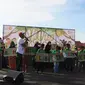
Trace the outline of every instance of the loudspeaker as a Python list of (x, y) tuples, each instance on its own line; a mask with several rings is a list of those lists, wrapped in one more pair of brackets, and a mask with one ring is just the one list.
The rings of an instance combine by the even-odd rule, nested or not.
[(18, 85), (22, 83), (23, 83), (24, 79), (24, 73), (20, 71), (9, 70), (6, 75), (3, 76), (3, 80), (6, 82), (13, 83)]

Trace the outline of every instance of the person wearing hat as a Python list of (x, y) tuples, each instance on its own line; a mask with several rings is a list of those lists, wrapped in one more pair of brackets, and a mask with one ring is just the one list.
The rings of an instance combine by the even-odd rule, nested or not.
[(22, 69), (22, 57), (24, 53), (25, 49), (25, 48), (27, 45), (27, 40), (25, 40), (25, 38), (24, 33), (20, 32), (19, 34), (19, 38), (17, 42), (17, 48), (16, 53), (17, 51), (16, 64), (16, 69), (17, 71), (21, 71)]

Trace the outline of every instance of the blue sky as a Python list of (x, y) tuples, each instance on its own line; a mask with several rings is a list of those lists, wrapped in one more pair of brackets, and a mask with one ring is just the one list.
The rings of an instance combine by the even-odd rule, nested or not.
[(70, 29), (75, 29), (75, 39), (79, 41), (80, 40), (81, 42), (85, 42), (84, 33), (85, 35), (85, 23), (84, 25), (85, 21), (85, 0), (0, 0), (0, 36), (2, 36), (3, 23), (5, 26), (6, 24), (9, 25), (18, 25), (35, 26), (50, 27)]

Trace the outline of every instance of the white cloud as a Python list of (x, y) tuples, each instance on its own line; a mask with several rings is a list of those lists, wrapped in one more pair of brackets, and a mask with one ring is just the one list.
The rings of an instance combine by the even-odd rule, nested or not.
[[(15, 21), (16, 18), (16, 21), (18, 20), (19, 23), (22, 19), (24, 21), (27, 20), (22, 17), (28, 18), (28, 24), (29, 22), (32, 23), (32, 22), (35, 23), (35, 21), (38, 22), (43, 21), (50, 20), (54, 19), (49, 10), (51, 7), (51, 6), (58, 5), (62, 5), (66, 3), (66, 0), (0, 0), (0, 13), (3, 23), (4, 21), (5, 23), (5, 19), (7, 19), (6, 21), (8, 21), (8, 23), (10, 19), (11, 21)], [(17, 18), (18, 18), (22, 18), (19, 20)], [(9, 20), (8, 19), (9, 18)]]
[[(7, 24), (12, 25), (10, 24), (24, 25), (37, 24), (41, 22), (52, 20), (55, 18), (51, 13), (52, 10), (49, 10), (53, 7), (51, 6), (58, 5), (63, 5), (65, 4), (67, 0), (0, 0), (0, 22), (1, 28), (3, 24)], [(3, 29), (0, 29), (1, 32), (2, 30)], [(0, 34), (1, 36), (2, 34), (0, 32)]]
[[(52, 20), (54, 17), (48, 13), (46, 12), (25, 12), (25, 14), (23, 13), (22, 14), (17, 14), (17, 15), (15, 14), (10, 15), (10, 16), (8, 15), (8, 17), (5, 18), (5, 23), (7, 23), (7, 24), (17, 24), (18, 25), (18, 24), (27, 25), (27, 24), (32, 24), (33, 23), (34, 24), (34, 23), (43, 22), (48, 20)], [(15, 16), (15, 17), (12, 16)], [(15, 17), (17, 17), (15, 18)], [(29, 15), (29, 16), (28, 16)]]
[[(58, 5), (62, 5), (66, 4), (66, 1), (68, 0), (34, 0), (34, 3), (38, 4), (37, 5), (45, 6), (49, 6)], [(38, 3), (36, 3), (36, 2), (37, 2)]]

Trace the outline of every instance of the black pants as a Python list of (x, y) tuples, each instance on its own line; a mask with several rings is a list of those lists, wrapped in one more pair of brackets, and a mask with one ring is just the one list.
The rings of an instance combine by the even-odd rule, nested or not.
[(79, 63), (79, 71), (81, 71), (82, 67), (85, 72), (85, 61), (83, 61)]
[(73, 71), (73, 64), (74, 66), (73, 60), (74, 62), (73, 58), (66, 58), (64, 62), (65, 62), (65, 67), (66, 71)]
[(16, 69), (17, 71), (21, 71), (22, 69), (22, 54), (18, 53), (17, 52), (16, 63)]
[(36, 69), (36, 65), (35, 56), (33, 56), (32, 59), (32, 66), (35, 70)]
[(44, 63), (42, 62), (36, 62), (37, 73), (39, 71), (43, 72), (44, 70)]
[(59, 71), (64, 70), (64, 62), (59, 62)]

